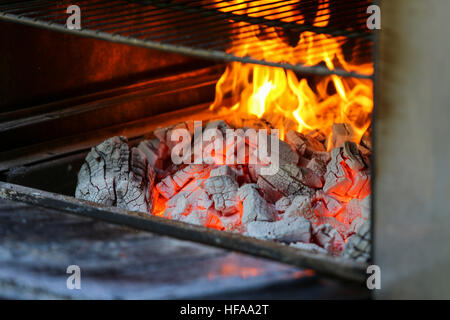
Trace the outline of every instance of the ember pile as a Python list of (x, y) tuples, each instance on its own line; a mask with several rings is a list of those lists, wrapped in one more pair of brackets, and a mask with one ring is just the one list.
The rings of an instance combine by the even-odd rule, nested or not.
[[(213, 121), (200, 127), (200, 134), (211, 128), (225, 133), (228, 129), (239, 129), (245, 133), (251, 130), (267, 130), (267, 138), (278, 129), (281, 138), (269, 154), (275, 153), (280, 165), (272, 175), (260, 169), (268, 166), (266, 158), (260, 156), (261, 145), (246, 139), (228, 140), (212, 162), (192, 162), (174, 163), (171, 157), (178, 144), (170, 139), (176, 130), (183, 129), (188, 132), (190, 149), (207, 149), (214, 143), (195, 138), (195, 122), (189, 121), (158, 129), (146, 140), (130, 149), (124, 137), (114, 137), (92, 149), (79, 173), (76, 197), (227, 231), (236, 232), (261, 239), (269, 240), (311, 251), (344, 256), (363, 261), (369, 259), (370, 245), (370, 133), (373, 104), (373, 84), (371, 79), (348, 78), (333, 74), (317, 77), (296, 74), (291, 70), (250, 63), (231, 62), (217, 83), (215, 98), (210, 107), (212, 117), (223, 120)], [(232, 36), (232, 44), (227, 52), (269, 61), (282, 58), (289, 63), (310, 66), (322, 65), (333, 71), (337, 67), (345, 70), (369, 75), (373, 73), (373, 62), (351, 54), (353, 49), (363, 45), (355, 41), (311, 31), (294, 32), (288, 37), (275, 26), (251, 24), (238, 20), (232, 23), (237, 33)], [(296, 0), (279, 6), (277, 1), (262, 0), (255, 7), (264, 7), (262, 11), (255, 10), (253, 1), (214, 1), (218, 10), (256, 18), (263, 16), (301, 26), (311, 20), (314, 27), (326, 28), (333, 15), (330, 1), (318, 0), (316, 10), (307, 5), (304, 13)], [(236, 162), (223, 161), (237, 156), (234, 151), (245, 148), (245, 156)], [(257, 150), (257, 162), (249, 161)]]
[[(249, 164), (249, 156), (259, 148), (247, 139), (234, 139), (230, 145), (228, 140), (221, 155), (214, 154), (217, 161), (207, 164), (173, 164), (170, 153), (177, 144), (170, 139), (174, 130), (184, 129), (191, 134), (191, 147), (195, 150), (195, 145), (201, 143), (204, 149), (215, 141), (208, 142), (195, 138), (193, 121), (187, 121), (169, 127), (157, 129), (149, 139), (143, 141), (136, 147), (129, 148), (126, 137), (114, 137), (91, 149), (79, 173), (75, 197), (112, 206), (143, 212), (198, 225), (234, 232), (261, 239), (275, 241), (301, 249), (334, 255), (341, 255), (364, 261), (369, 258), (370, 244), (370, 161), (371, 145), (367, 135), (363, 136), (360, 144), (355, 144), (351, 126), (344, 124), (333, 124), (332, 134), (327, 137), (317, 129), (305, 134), (294, 131), (287, 131), (284, 141), (280, 139), (278, 152), (279, 168), (274, 175), (261, 174), (259, 169), (267, 165), (259, 158), (257, 164)], [(244, 144), (246, 157), (240, 164), (224, 164), (223, 160), (231, 155), (237, 156), (238, 144)], [(211, 122), (204, 126), (203, 131), (213, 128), (224, 132), (233, 127), (233, 123), (220, 120)], [(273, 129), (267, 121), (256, 119), (251, 121), (251, 126), (242, 127), (242, 132), (255, 128), (264, 128), (269, 134)]]

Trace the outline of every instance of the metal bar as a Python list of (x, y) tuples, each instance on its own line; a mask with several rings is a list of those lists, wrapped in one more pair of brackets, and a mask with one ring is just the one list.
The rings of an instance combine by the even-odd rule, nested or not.
[[(168, 19), (163, 18), (162, 19), (154, 20), (145, 20), (138, 23), (133, 23), (122, 26), (120, 27), (124, 27), (140, 25), (144, 24), (153, 23), (161, 21), (165, 21)], [(116, 31), (116, 33), (125, 32), (144, 30), (148, 28), (149, 27), (146, 27), (142, 28), (137, 28), (129, 29), (125, 31)], [(186, 13), (184, 12), (179, 12), (180, 14), (175, 16), (175, 18), (177, 17), (181, 17), (186, 18), (188, 15), (189, 17), (196, 14), (197, 13), (193, 13), (186, 15)], [(160, 15), (156, 14), (155, 15), (145, 16), (141, 16), (141, 18), (157, 17), (160, 18), (164, 15)], [(188, 19), (180, 20), (176, 20), (176, 24), (183, 21), (192, 22), (192, 18), (187, 18)], [(112, 27), (110, 28), (103, 28), (101, 29), (102, 31), (113, 30), (117, 28), (118, 27)], [(211, 18), (214, 20), (222, 21), (222, 19), (217, 19), (216, 17), (212, 16), (207, 18)], [(165, 25), (170, 25), (174, 23), (174, 21), (171, 21), (166, 24)], [(234, 5), (224, 6), (226, 7), (223, 8), (236, 6), (236, 4), (232, 4)], [(121, 20), (124, 21), (133, 21), (133, 19), (124, 19), (126, 20)], [(252, 0), (248, 0), (250, 1), (245, 1), (242, 3), (250, 2), (254, 1)], [(168, 12), (169, 14), (173, 14), (175, 12)], [(158, 25), (158, 27), (164, 26), (164, 23), (163, 25)], [(93, 25), (95, 26), (90, 26), (93, 27), (97, 27), (97, 25)], [(156, 10), (150, 10), (150, 12), (154, 11)], [(171, 4), (167, 4), (168, 7)], [(166, 10), (164, 9), (158, 9), (161, 10)], [(174, 18), (173, 16), (170, 18)]]
[(24, 17), (18, 17), (14, 15), (4, 14), (0, 11), (0, 20), (19, 23), (59, 31), (100, 39), (159, 50), (183, 54), (201, 58), (222, 61), (235, 61), (244, 63), (259, 64), (293, 70), (300, 73), (322, 75), (329, 75), (334, 74), (345, 77), (350, 77), (368, 79), (372, 79), (374, 75), (361, 74), (357, 72), (350, 72), (340, 69), (330, 70), (326, 67), (320, 66), (307, 67), (299, 64), (295, 65), (283, 62), (274, 62), (266, 61), (250, 57), (240, 57), (221, 51), (210, 51), (187, 47), (149, 41), (145, 41), (140, 39), (121, 36), (87, 29), (83, 30), (73, 30), (67, 29), (64, 25), (54, 24), (47, 22)]
[[(350, 77), (370, 78), (373, 76), (339, 69), (330, 70), (322, 66), (307, 66), (280, 61), (285, 48), (274, 45), (264, 49), (273, 51), (272, 57), (280, 56), (280, 60), (273, 58), (271, 62), (257, 58), (260, 50), (259, 46), (251, 45), (245, 56), (240, 56), (241, 46), (246, 45), (253, 36), (251, 32), (243, 29), (242, 23), (284, 28), (297, 31), (332, 32), (328, 35), (339, 34), (337, 41), (342, 44), (340, 37), (362, 39), (372, 42), (373, 33), (350, 30), (335, 30), (331, 28), (320, 28), (298, 24), (302, 17), (295, 22), (286, 22), (282, 19), (270, 19), (270, 17), (278, 17), (285, 12), (284, 7), (290, 5), (292, 1), (274, 1), (268, 4), (248, 0), (237, 4), (226, 1), (205, 4), (201, 1), (169, 2), (159, 0), (147, 1), (120, 1), (87, 1), (86, 6), (92, 9), (83, 21), (83, 30), (68, 30), (60, 18), (64, 13), (48, 15), (48, 13), (57, 11), (56, 7), (65, 1), (56, 2), (52, 8), (48, 1), (33, 1), (25, 4), (15, 2), (10, 6), (0, 6), (0, 19), (28, 24), (55, 30), (129, 44), (217, 60), (259, 64), (284, 68), (308, 74), (328, 75), (333, 74)], [(231, 35), (217, 37), (228, 23), (230, 19), (237, 22), (231, 30)], [(316, 0), (306, 0), (299, 8), (307, 11), (314, 7)], [(347, 8), (356, 9), (351, 5), (357, 0), (351, 0), (351, 2), (337, 8), (345, 14)], [(246, 2), (249, 14), (236, 14), (243, 11), (240, 5)], [(277, 38), (276, 32), (270, 31), (267, 36), (269, 40)], [(197, 22), (196, 16), (203, 17), (200, 24), (192, 25), (192, 22)], [(318, 52), (324, 49), (324, 45), (317, 41)], [(360, 50), (354, 53), (360, 56), (367, 53)], [(149, 4), (155, 6), (151, 10), (147, 9)], [(28, 8), (33, 14), (32, 18), (27, 12)], [(141, 39), (146, 34), (152, 35), (145, 39)], [(38, 13), (45, 13), (44, 20)], [(256, 17), (252, 16), (262, 14), (267, 11), (265, 15)], [(275, 8), (281, 12), (268, 11)], [(192, 4), (202, 2), (202, 6)], [(140, 31), (138, 33), (127, 34), (134, 31)], [(102, 12), (106, 8), (114, 9)], [(222, 12), (216, 8), (224, 10), (229, 12)], [(9, 14), (13, 11), (19, 14)], [(289, 17), (296, 17), (296, 13)], [(177, 34), (181, 28), (181, 35)], [(239, 38), (232, 38), (239, 34)], [(231, 44), (234, 46), (228, 51)]]
[[(203, 20), (201, 25), (195, 28), (189, 27), (192, 23), (192, 18), (182, 19), (184, 20), (169, 21), (166, 23), (151, 27), (152, 28), (160, 29), (166, 26), (170, 26), (176, 24), (178, 29), (172, 28), (165, 28), (162, 36), (152, 37), (146, 38), (146, 40), (156, 40), (160, 39), (165, 38), (170, 35), (174, 35), (178, 37), (170, 42), (176, 42), (179, 40), (187, 38), (190, 39), (192, 38), (191, 34), (195, 34), (196, 39), (201, 39), (200, 35), (205, 34), (209, 34), (214, 31), (214, 32), (218, 32), (227, 29), (221, 28), (217, 29), (216, 27), (229, 26), (228, 22), (216, 24), (210, 28), (208, 27), (205, 31), (205, 21)], [(184, 26), (187, 22), (189, 28), (183, 29), (184, 34), (189, 29), (189, 33), (180, 38), (179, 35), (179, 27)], [(145, 23), (154, 23), (160, 21), (164, 21), (168, 19), (160, 19), (158, 20), (148, 21)], [(155, 33), (153, 32), (150, 33), (136, 34), (127, 35), (130, 36), (142, 36), (140, 35)], [(264, 16), (265, 18), (274, 15), (279, 13), (272, 13)], [(215, 17), (208, 17), (206, 19), (213, 18), (213, 21), (218, 19)], [(175, 30), (175, 32), (167, 33), (167, 30)], [(107, 29), (108, 30), (114, 29), (118, 27), (116, 26)], [(236, 33), (234, 32), (239, 28), (234, 28), (232, 33)], [(187, 45), (183, 42), (176, 44)], [(185, 18), (187, 16), (183, 14), (181, 16)], [(148, 28), (136, 28), (139, 29), (149, 29)], [(132, 30), (121, 31), (124, 32), (128, 32)], [(295, 21), (296, 22), (302, 21), (302, 19)], [(257, 12), (260, 13), (268, 9)], [(180, 24), (180, 22), (186, 22), (186, 23)], [(115, 33), (121, 33), (120, 30)], [(106, 30), (102, 28), (102, 32)], [(285, 3), (282, 7), (287, 5)], [(290, 17), (296, 16), (295, 14)], [(289, 5), (293, 5), (290, 2)], [(289, 12), (289, 10), (283, 12)], [(355, 1), (360, 1), (358, 0), (352, 0)], [(174, 18), (173, 16), (170, 18)]]
[[(327, 27), (317, 27), (311, 26), (299, 25), (295, 23), (285, 22), (281, 25), (277, 25), (279, 21), (275, 20), (266, 19), (258, 17), (253, 17), (246, 14), (237, 15), (219, 11), (217, 10), (207, 9), (190, 6), (192, 7), (188, 9), (184, 6), (178, 5), (180, 6), (173, 6), (172, 9), (177, 10), (184, 10), (188, 11), (192, 10), (199, 13), (203, 16), (215, 15), (223, 18), (228, 19), (239, 22), (246, 22), (250, 24), (263, 25), (270, 26), (277, 26), (288, 29), (294, 31), (302, 32), (307, 31), (311, 31), (320, 34), (322, 33), (331, 35), (336, 36), (344, 35), (348, 37), (353, 37), (363, 35), (360, 31), (352, 31), (350, 32)], [(165, 4), (161, 5), (161, 4), (156, 3), (155, 6), (159, 6), (163, 8), (167, 5)], [(153, 0), (148, 2), (153, 3)]]
[[(228, 21), (225, 19), (223, 19), (223, 14), (228, 14), (228, 18), (233, 18), (229, 16), (230, 14), (233, 16), (232, 12), (225, 12), (209, 10), (209, 15), (206, 15), (205, 19), (206, 18), (220, 19), (223, 21)], [(251, 21), (246, 21), (245, 17), (253, 19), (258, 19), (255, 17), (251, 17), (244, 15), (234, 15), (234, 19), (242, 22), (247, 22), (251, 23)], [(273, 19), (269, 19), (271, 26), (279, 26), (283, 27), (286, 22), (279, 20)], [(192, 7), (187, 5), (184, 11), (198, 13), (203, 15), (207, 12), (197, 9), (199, 8), (193, 7), (188, 9), (187, 7)], [(146, 35), (152, 33), (141, 33), (137, 34), (132, 34), (132, 36), (141, 36)], [(178, 6), (174, 6), (173, 9), (183, 11), (183, 7)], [(162, 8), (169, 6), (171, 4), (165, 4), (163, 5), (159, 5)], [(269, 16), (274, 15), (277, 13), (268, 15)], [(240, 11), (243, 9), (235, 10), (236, 11)], [(265, 17), (257, 17), (260, 19)], [(215, 11), (215, 14), (210, 13)], [(266, 9), (265, 11), (271, 9)], [(158, 6), (158, 4), (154, 5)]]
[[(217, 19), (219, 18), (215, 16), (210, 16), (205, 18), (208, 19), (212, 18), (213, 20), (217, 20), (221, 21), (221, 23), (215, 24), (213, 28), (213, 30), (209, 29), (206, 32), (216, 31), (215, 27), (219, 26), (221, 27), (225, 25), (225, 26), (229, 26), (230, 25), (229, 21), (221, 19)], [(201, 27), (204, 25), (200, 25), (200, 27), (197, 26), (197, 28), (193, 30), (192, 30), (197, 37), (200, 34), (195, 30), (205, 30)], [(266, 18), (273, 15), (277, 14), (279, 13), (274, 13), (263, 16), (263, 18)], [(258, 11), (258, 13), (264, 12), (268, 10), (273, 10), (273, 8), (269, 8), (271, 9), (266, 9)], [(290, 3), (287, 5), (285, 4), (274, 9), (293, 5)], [(150, 37), (146, 39), (148, 39), (155, 40), (159, 38), (157, 37)], [(142, 34), (138, 34), (138, 36), (152, 34), (150, 33), (144, 33)], [(177, 35), (177, 33), (170, 33), (164, 35), (169, 35), (173, 34)], [(171, 28), (168, 30), (173, 30), (178, 31), (177, 29)], [(236, 9), (235, 11), (242, 11), (242, 9)], [(227, 11), (227, 13), (233, 13), (234, 11)], [(179, 26), (179, 21), (177, 21), (177, 26)], [(252, 8), (256, 8), (260, 6), (254, 6), (256, 7), (252, 7)], [(288, 12), (291, 10), (287, 10), (283, 12)], [(165, 24), (170, 26), (170, 23)], [(188, 22), (192, 22), (190, 19)], [(263, 6), (265, 5), (260, 5)]]
[(66, 213), (84, 217), (91, 218), (158, 234), (173, 237), (178, 239), (192, 241), (273, 260), (303, 268), (310, 268), (321, 274), (365, 284), (367, 264), (321, 254), (314, 254), (310, 252), (286, 246), (272, 242), (259, 240), (228, 232), (220, 231), (199, 226), (162, 218), (145, 213), (131, 212), (122, 209), (104, 206), (90, 202), (83, 201), (70, 197), (12, 184), (0, 182), (0, 198), (23, 202), (50, 209), (57, 209)]
[[(157, 4), (160, 2), (158, 1), (152, 1), (153, 4)], [(165, 4), (166, 8), (168, 6), (171, 6), (171, 4)], [(279, 2), (275, 2), (270, 4), (272, 4), (272, 5), (277, 3)], [(303, 8), (307, 5), (303, 4), (302, 7)], [(254, 8), (256, 7), (256, 8), (259, 6), (253, 6), (255, 7), (251, 7), (249, 8)], [(291, 4), (292, 1), (289, 1), (287, 2)], [(236, 6), (236, 4), (232, 5), (230, 6)], [(191, 0), (190, 4), (192, 2)], [(277, 8), (279, 7), (274, 7)], [(195, 0), (194, 2), (196, 2)], [(285, 0), (284, 2), (286, 2)], [(227, 7), (226, 5), (225, 7)], [(223, 8), (222, 6), (221, 8)]]
[[(203, 33), (207, 32), (218, 31), (216, 27), (220, 27), (219, 30), (227, 30), (223, 28), (229, 26), (229, 22), (225, 20), (216, 18), (215, 16), (211, 16), (206, 18), (202, 22), (201, 26), (196, 30), (200, 30), (204, 31)], [(193, 19), (189, 18), (187, 19), (174, 21), (170, 21), (165, 24), (152, 27), (153, 28), (157, 27), (158, 28), (169, 25), (173, 25), (175, 22), (179, 27), (179, 23), (185, 21), (191, 24)], [(213, 26), (213, 29), (209, 28), (206, 32), (202, 27), (205, 23), (206, 19), (214, 21), (220, 21), (217, 23)], [(125, 30), (119, 30), (115, 33), (127, 33), (131, 31), (135, 31), (144, 30), (148, 29), (150, 27), (146, 27), (142, 28), (136, 28)], [(146, 21), (142, 21), (137, 24), (145, 24), (154, 23), (159, 21), (163, 21), (166, 19), (158, 19), (160, 20)], [(109, 28), (105, 29), (102, 29), (102, 31), (117, 29), (119, 27), (114, 27)], [(266, 18), (280, 13), (272, 13), (264, 16)], [(199, 33), (194, 30), (193, 31), (198, 39)], [(121, 27), (137, 25), (132, 23)], [(186, 17), (186, 15), (181, 11), (181, 17)], [(270, 9), (265, 9), (267, 10), (261, 10), (257, 12), (260, 13)], [(296, 21), (293, 21), (297, 23), (304, 20), (300, 19)], [(299, 15), (291, 15), (292, 18)], [(243, 9), (238, 9), (234, 11), (240, 11)], [(286, 10), (285, 13), (289, 13), (289, 10)], [(235, 4), (227, 7), (236, 6)], [(281, 8), (288, 5), (284, 4)], [(127, 36), (131, 36), (135, 34), (130, 34)], [(141, 34), (136, 34), (137, 37)], [(280, 2), (286, 2), (285, 0)], [(255, 6), (250, 8), (256, 8)], [(358, 0), (352, 0), (355, 1), (360, 1)], [(192, 16), (193, 14), (187, 15)], [(132, 19), (126, 19), (129, 20), (134, 20)], [(293, 4), (290, 3), (289, 6)], [(228, 12), (233, 12), (232, 10)], [(94, 25), (90, 27), (95, 27)], [(144, 18), (145, 16), (140, 17)], [(170, 18), (174, 18), (173, 16)], [(276, 3), (278, 2), (273, 2)]]
[[(228, 35), (230, 36), (235, 35), (239, 35), (239, 41), (244, 41), (243, 45), (244, 44), (248, 44), (249, 43), (244, 40), (254, 38), (254, 30), (244, 31), (245, 32), (238, 31), (241, 29), (236, 27), (232, 29), (232, 33)], [(179, 44), (184, 45), (193, 45), (198, 46), (202, 48), (207, 48), (208, 46), (204, 47), (199, 44), (205, 43), (206, 40), (200, 40), (200, 43), (199, 41), (200, 37), (197, 38), (192, 40), (188, 42), (182, 42)], [(196, 33), (196, 36), (199, 36), (201, 34), (205, 34), (205, 33), (214, 31), (215, 32), (226, 31), (226, 29), (221, 30), (217, 30), (213, 28), (212, 30)], [(278, 37), (275, 31), (270, 31), (269, 34), (274, 34), (274, 37), (265, 38), (269, 40), (274, 39)], [(219, 44), (224, 42), (224, 40), (218, 40), (212, 43), (218, 43)], [(234, 41), (233, 42), (233, 46), (235, 46), (240, 45)], [(245, 34), (250, 34), (250, 35), (246, 37), (242, 37), (242, 35), (247, 35)], [(156, 40), (155, 38), (151, 38), (151, 40)], [(209, 41), (207, 44), (211, 44)]]

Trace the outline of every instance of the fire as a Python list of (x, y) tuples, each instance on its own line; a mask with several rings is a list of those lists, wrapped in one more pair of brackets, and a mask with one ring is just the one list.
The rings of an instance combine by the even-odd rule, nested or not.
[[(318, 129), (327, 135), (331, 135), (331, 128), (334, 123), (346, 123), (352, 126), (355, 133), (355, 143), (359, 141), (370, 125), (373, 106), (372, 89), (372, 81), (368, 79), (347, 78), (335, 75), (320, 77), (299, 78), (292, 70), (267, 66), (232, 62), (228, 67), (216, 85), (216, 97), (210, 109), (216, 111), (222, 116), (244, 117), (250, 115), (265, 119), (281, 130), (282, 135), (289, 130), (295, 130), (304, 133)], [(342, 47), (346, 39), (342, 37), (337, 37), (306, 31), (298, 35), (298, 42), (294, 45), (284, 39), (285, 35), (274, 27), (267, 27), (263, 29), (259, 26), (236, 22), (235, 25), (240, 32), (234, 35), (233, 45), (228, 51), (239, 56), (249, 56), (268, 61), (282, 57), (288, 63), (309, 66), (322, 64), (332, 71), (337, 67), (350, 71), (355, 71), (369, 75), (373, 69), (372, 63), (358, 64), (346, 61)], [(302, 24), (305, 20), (295, 5), (299, 1), (284, 2), (282, 7), (275, 1), (221, 1), (216, 4), (218, 9), (225, 12), (233, 10), (233, 14), (245, 14), (252, 17), (263, 16), (267, 19), (280, 19), (287, 22)], [(326, 27), (330, 16), (329, 1), (320, 0), (314, 23), (314, 27)]]
[[(370, 180), (367, 163), (351, 152), (350, 148), (339, 147), (338, 153), (328, 153), (339, 137), (332, 137), (332, 130), (337, 133), (341, 127), (350, 134), (344, 137), (358, 143), (371, 125), (371, 116), (373, 108), (372, 83), (370, 79), (349, 78), (334, 74), (326, 76), (300, 76), (291, 70), (263, 65), (231, 62), (217, 83), (215, 100), (209, 108), (218, 114), (216, 118), (230, 120), (235, 128), (244, 128), (245, 119), (262, 118), (280, 131), (280, 138), (305, 137), (288, 131), (292, 130), (306, 134), (315, 131), (325, 134), (332, 143), (324, 143), (324, 139), (314, 141), (321, 146), (312, 146), (317, 158), (312, 159), (312, 150), (302, 153), (305, 158), (292, 160), (294, 165), (301, 166), (315, 182), (307, 181), (303, 183), (313, 190), (306, 218), (316, 225), (328, 224), (334, 228), (344, 240), (348, 235), (347, 231), (355, 232), (353, 221), (363, 224), (363, 209), (360, 204), (370, 193)], [(272, 203), (287, 197), (290, 191), (252, 174), (249, 163), (239, 166), (228, 166), (229, 171), (211, 174), (211, 170), (217, 170), (230, 150), (235, 153), (235, 140), (225, 145), (223, 153), (214, 154), (217, 163), (206, 167), (194, 168), (189, 165), (177, 168), (177, 172), (162, 176), (154, 191), (153, 214), (159, 216), (201, 225), (219, 230), (229, 230), (241, 232), (247, 227), (241, 223), (245, 209), (244, 200), (238, 191), (244, 184), (257, 183), (262, 203)], [(233, 45), (228, 51), (239, 56), (249, 56), (267, 61), (276, 60), (281, 55), (287, 63), (311, 66), (322, 64), (330, 70), (337, 68), (369, 75), (373, 72), (373, 64), (347, 61), (348, 53), (341, 47), (347, 39), (307, 31), (296, 35), (297, 42), (285, 39), (292, 36), (274, 28), (237, 22), (238, 28), (234, 29)], [(220, 1), (216, 3), (219, 10), (259, 17), (264, 10), (264, 18), (276, 18), (288, 22), (302, 24), (304, 20), (296, 5), (298, 1), (283, 1), (282, 9), (277, 1)], [(313, 25), (322, 28), (327, 27), (331, 12), (328, 0), (318, 0), (319, 5)], [(271, 219), (282, 221), (281, 215), (287, 210), (277, 212)], [(295, 181), (298, 176), (285, 170), (286, 176)], [(210, 181), (214, 188), (205, 188), (205, 181)], [(233, 274), (234, 270), (225, 268), (223, 274)], [(229, 177), (221, 181), (208, 178)], [(321, 163), (325, 165), (325, 172), (321, 172)], [(252, 148), (248, 142), (246, 154)], [(330, 157), (323, 161), (324, 153)], [(257, 195), (250, 201), (258, 201)], [(274, 198), (267, 199), (271, 192)], [(334, 165), (326, 166), (332, 160)], [(205, 142), (200, 139), (199, 146)], [(180, 127), (191, 127), (185, 124)]]

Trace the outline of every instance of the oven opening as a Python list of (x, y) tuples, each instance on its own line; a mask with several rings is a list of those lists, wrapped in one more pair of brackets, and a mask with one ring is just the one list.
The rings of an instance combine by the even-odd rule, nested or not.
[[(146, 214), (147, 218), (158, 217), (238, 235), (244, 250), (253, 250), (250, 241), (247, 249), (244, 239), (256, 239), (283, 246), (287, 251), (282, 261), (306, 266), (352, 280), (361, 278), (361, 273), (371, 259), (371, 179), (374, 56), (373, 51), (373, 32), (367, 29), (367, 8), (371, 1), (319, 1), (114, 1), (109, 6), (97, 1), (84, 1), (81, 5), (82, 29), (68, 31), (64, 24), (67, 13), (60, 13), (64, 5), (35, 1), (32, 7), (22, 3), (0, 6), (3, 18), (68, 33), (77, 40), (80, 34), (93, 37), (91, 50), (105, 50), (104, 40), (120, 42), (107, 56), (115, 56), (109, 66), (96, 65), (92, 54), (91, 68), (83, 68), (83, 81), (102, 78), (120, 68), (126, 71), (122, 59), (142, 51), (160, 53), (157, 58), (129, 60), (138, 72), (115, 81), (103, 81), (102, 86), (91, 85), (87, 91), (66, 90), (69, 94), (34, 105), (24, 101), (21, 108), (7, 112), (1, 135), (5, 142), (0, 170), (2, 181), (77, 198), (106, 206)], [(303, 259), (291, 259), (291, 254), (319, 257), (308, 263)], [(278, 247), (271, 247), (263, 255), (276, 259)], [(141, 72), (140, 66), (165, 64), (148, 72)], [(333, 264), (343, 267), (333, 271)]]

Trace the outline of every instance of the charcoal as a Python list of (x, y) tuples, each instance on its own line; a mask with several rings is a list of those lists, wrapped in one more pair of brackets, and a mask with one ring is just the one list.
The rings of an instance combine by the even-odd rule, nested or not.
[(221, 176), (214, 176), (206, 179), (203, 185), (205, 190), (211, 197), (214, 203), (214, 208), (219, 212), (225, 215), (231, 215), (239, 211), (241, 206), (238, 195), (237, 196), (238, 185), (236, 181), (231, 177), (227, 175), (223, 175)]
[(112, 137), (90, 150), (78, 174), (78, 181), (75, 193), (76, 197), (82, 199), (91, 201), (110, 206), (115, 206), (133, 211), (152, 213), (153, 209), (153, 186), (155, 175), (154, 171), (148, 163), (145, 154), (136, 148), (129, 149), (126, 137)]
[(300, 217), (296, 217), (292, 218), (288, 218), (273, 222), (261, 221), (256, 221), (250, 222), (247, 226), (247, 232), (249, 236), (264, 240), (277, 240), (281, 242), (302, 242), (309, 243), (311, 238), (311, 225), (309, 221)]
[(243, 204), (242, 224), (247, 224), (254, 221), (275, 221), (275, 214), (274, 210), (258, 192), (258, 186), (254, 184), (246, 184), (240, 188), (238, 193), (239, 197)]
[(371, 253), (371, 231), (370, 220), (366, 220), (360, 227), (356, 234), (348, 238), (341, 256), (347, 258), (352, 259), (358, 261), (366, 262), (370, 259)]

